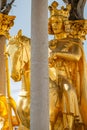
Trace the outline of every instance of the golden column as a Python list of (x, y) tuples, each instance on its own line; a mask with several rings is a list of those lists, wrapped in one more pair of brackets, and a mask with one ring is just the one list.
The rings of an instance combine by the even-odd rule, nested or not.
[[(0, 56), (0, 128), (3, 128), (3, 130), (9, 129), (12, 130), (11, 117), (10, 105), (8, 105), (6, 97), (4, 95), (10, 96), (8, 91), (8, 81), (9, 83), (8, 79), (9, 81), (8, 77), (8, 73), (7, 71), (6, 73), (7, 69), (5, 62), (6, 59), (6, 63), (8, 62), (6, 57), (5, 56), (4, 51), (5, 53), (5, 49), (6, 39), (9, 39), (10, 38), (9, 31), (10, 29), (14, 24), (13, 20), (15, 19), (15, 16), (11, 16), (0, 13), (0, 51), (1, 49)], [(9, 113), (8, 111), (9, 108)], [(6, 90), (7, 88), (7, 92)]]
[(6, 85), (6, 81), (5, 66), (5, 61), (4, 56), (5, 58), (4, 53), (4, 48), (6, 41), (6, 39), (9, 39), (10, 35), (9, 34), (9, 30), (13, 25), (14, 24), (13, 21), (15, 18), (15, 16), (11, 16), (0, 13), (0, 67), (1, 65), (0, 70), (0, 94), (4, 94), (5, 96), (6, 92), (6, 87), (5, 89)]

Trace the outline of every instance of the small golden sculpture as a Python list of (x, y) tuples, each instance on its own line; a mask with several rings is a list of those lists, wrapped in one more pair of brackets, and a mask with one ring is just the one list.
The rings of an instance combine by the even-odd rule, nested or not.
[(14, 25), (14, 22), (15, 16), (11, 16), (0, 13), (0, 35), (4, 35), (8, 40), (10, 37), (9, 32), (10, 28)]
[(17, 111), (21, 122), (19, 128), (19, 130), (29, 130), (30, 126), (30, 39), (22, 35), (22, 31), (20, 29), (18, 33), (15, 37), (14, 37), (10, 39), (8, 44), (7, 51), (6, 51), (10, 57), (11, 61), (11, 66), (12, 64), (11, 71), (11, 76), (16, 82), (22, 80), (22, 87), (20, 92), (18, 101), (17, 106)]
[[(18, 116), (17, 115), (16, 111), (16, 107), (14, 103), (14, 101), (10, 96), (10, 99), (6, 99), (8, 98), (3, 95), (0, 95), (0, 130), (13, 130), (13, 129), (14, 126), (18, 126), (19, 124)], [(14, 112), (15, 110), (16, 116), (13, 116), (12, 113), (11, 109), (13, 108)]]
[(4, 95), (0, 95), (0, 129), (6, 130), (10, 129), (9, 128), (10, 123), (9, 125), (8, 115), (8, 109), (6, 97)]

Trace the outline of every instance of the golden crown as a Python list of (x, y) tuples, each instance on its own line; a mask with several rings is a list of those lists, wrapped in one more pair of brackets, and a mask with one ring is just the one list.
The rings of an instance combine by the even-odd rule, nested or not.
[(71, 8), (71, 4), (66, 5), (66, 7), (62, 6), (61, 9), (59, 9), (57, 8), (59, 4), (57, 3), (59, 2), (53, 1), (51, 5), (51, 6), (48, 7), (49, 11), (50, 11), (50, 15), (53, 16), (57, 15), (55, 16), (62, 16), (60, 17), (68, 19), (69, 17), (70, 12)]

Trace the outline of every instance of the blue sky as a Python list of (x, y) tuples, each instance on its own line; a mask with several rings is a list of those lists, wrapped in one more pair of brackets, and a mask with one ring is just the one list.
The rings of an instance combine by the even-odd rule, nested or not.
[[(15, 0), (14, 4), (13, 5), (9, 15), (15, 15), (16, 17), (15, 22), (14, 20), (14, 25), (11, 29), (10, 32), (11, 36), (16, 35), (19, 29), (22, 29), (23, 30), (23, 34), (29, 37), (31, 37), (31, 0)], [(12, 95), (15, 100), (17, 100), (17, 97), (20, 90), (21, 84), (21, 82), (15, 83), (12, 79), (11, 82)], [(87, 10), (87, 3), (85, 6), (84, 16), (86, 20), (87, 18), (87, 12), (86, 14)], [(85, 52), (87, 55), (87, 39), (85, 42)], [(63, 4), (62, 0), (57, 0), (60, 6), (64, 5)], [(48, 0), (48, 4), (50, 5), (51, 4), (53, 0)]]
[(16, 17), (15, 22), (14, 20), (14, 25), (10, 31), (11, 36), (12, 35), (15, 35), (19, 29), (22, 29), (23, 30), (23, 34), (29, 37), (31, 37), (31, 32), (30, 34), (31, 30), (31, 0), (15, 0), (15, 1), (13, 5), (9, 15), (15, 15)]

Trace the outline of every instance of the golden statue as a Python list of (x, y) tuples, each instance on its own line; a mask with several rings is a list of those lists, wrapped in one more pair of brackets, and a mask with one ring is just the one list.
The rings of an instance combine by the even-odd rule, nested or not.
[(22, 35), (22, 30), (19, 30), (18, 34), (14, 37), (12, 37), (9, 41), (6, 52), (10, 57), (11, 61), (11, 75), (12, 79), (16, 82), (22, 80), (22, 87), (19, 94), (19, 97), (17, 105), (17, 110), (20, 120), (19, 130), (29, 130), (30, 126), (30, 39), (25, 36)]
[[(87, 105), (87, 94), (86, 89), (87, 91), (86, 66), (86, 62), (84, 54), (83, 44), (82, 40), (85, 40), (85, 36), (87, 33), (87, 20), (76, 20), (74, 21), (68, 20), (70, 8), (70, 5), (66, 5), (69, 7), (64, 8), (63, 6), (60, 10), (58, 9), (57, 8), (58, 3), (54, 1), (49, 8), (50, 12), (50, 17), (48, 23), (48, 33), (52, 35), (54, 35), (54, 39), (49, 41), (49, 47), (51, 51), (49, 59), (49, 67), (50, 79), (55, 83), (58, 88), (58, 96), (59, 100), (56, 104), (56, 108), (54, 107), (56, 109), (50, 109), (52, 117), (50, 115), (51, 129), (51, 130), (55, 130), (57, 129), (59, 130), (58, 127), (61, 126), (60, 129), (73, 129), (77, 129), (74, 127), (78, 124), (82, 127), (84, 127), (84, 125), (87, 125), (87, 109), (86, 111)], [(54, 100), (53, 102), (55, 102), (55, 98), (57, 98), (57, 93), (56, 96), (53, 96)], [(78, 122), (74, 122), (77, 118), (78, 117)], [(67, 14), (66, 16), (66, 12), (67, 10)]]
[[(74, 130), (80, 127), (80, 129), (78, 130), (85, 130), (84, 126), (86, 126), (87, 124), (87, 94), (86, 90), (87, 85), (86, 74), (86, 61), (85, 59), (82, 40), (84, 40), (87, 32), (87, 21), (85, 20), (76, 20), (74, 21), (68, 20), (69, 14), (72, 5), (68, 5), (65, 7), (62, 6), (61, 9), (58, 9), (58, 4), (55, 0), (49, 7), (50, 13), (50, 17), (48, 23), (48, 33), (52, 35), (54, 35), (54, 39), (49, 41), (49, 47), (51, 51), (50, 53), (49, 60), (49, 103), (50, 111), (49, 109), (50, 119), (50, 130)], [(20, 91), (18, 103), (17, 108), (18, 114), (20, 119), (20, 123), (19, 130), (29, 130), (30, 128), (30, 57), (30, 51), (31, 53), (30, 44), (30, 39), (25, 36), (22, 35), (22, 31), (20, 30), (16, 36), (11, 38), (9, 41), (7, 48), (6, 55), (7, 53), (10, 57), (11, 61), (11, 76), (16, 82), (22, 80), (22, 87)]]

